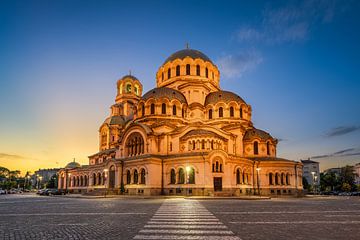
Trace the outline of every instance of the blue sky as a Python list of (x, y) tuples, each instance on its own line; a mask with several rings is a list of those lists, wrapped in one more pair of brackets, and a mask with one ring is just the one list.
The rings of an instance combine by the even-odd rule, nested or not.
[(23, 169), (35, 169), (39, 167), (61, 167), (74, 157), (83, 164), (87, 164), (87, 157), (98, 149), (98, 128), (109, 112), (109, 107), (114, 101), (116, 80), (130, 71), (142, 81), (145, 91), (155, 86), (155, 72), (170, 54), (185, 47), (186, 43), (208, 55), (220, 68), (222, 89), (234, 91), (242, 97), (253, 107), (253, 121), (256, 127), (267, 131), (280, 140), (277, 156), (297, 160), (310, 157), (321, 162), (322, 169), (360, 162), (360, 72), (359, 48), (360, 36), (360, 3), (356, 1), (113, 1), (0, 1), (0, 165)]

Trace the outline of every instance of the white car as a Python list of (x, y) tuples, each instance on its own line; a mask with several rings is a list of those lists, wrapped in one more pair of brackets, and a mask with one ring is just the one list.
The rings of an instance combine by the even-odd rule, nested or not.
[(1, 189), (0, 190), (0, 196), (2, 194), (6, 194), (6, 191)]

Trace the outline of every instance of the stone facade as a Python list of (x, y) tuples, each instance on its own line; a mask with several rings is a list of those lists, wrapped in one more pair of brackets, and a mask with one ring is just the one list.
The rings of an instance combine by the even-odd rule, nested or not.
[(297, 195), (302, 193), (302, 163), (276, 157), (277, 140), (268, 133), (255, 128), (251, 120), (252, 107), (234, 93), (220, 89), (220, 73), (218, 69), (207, 56), (197, 50), (185, 49), (172, 54), (156, 72), (157, 87), (142, 95), (142, 84), (136, 77), (128, 75), (118, 80), (115, 104), (111, 106), (111, 114), (99, 128), (99, 152), (89, 156), (89, 165), (79, 166), (73, 163), (59, 171), (59, 188), (77, 192), (89, 192), (106, 189), (115, 193), (153, 195), (212, 195), (235, 196), (255, 194), (270, 195)]

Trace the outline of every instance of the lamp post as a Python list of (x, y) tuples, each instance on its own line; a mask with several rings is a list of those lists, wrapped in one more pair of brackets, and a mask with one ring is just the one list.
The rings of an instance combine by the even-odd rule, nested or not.
[(259, 196), (261, 196), (260, 191), (260, 182), (259, 173), (261, 169), (262, 168), (256, 168), (257, 174), (257, 184), (258, 192)]
[(186, 181), (187, 185), (187, 195), (189, 195), (189, 179), (190, 167), (188, 166), (186, 166), (186, 171), (187, 177)]
[(315, 172), (311, 172), (312, 176), (312, 180), (313, 190), (314, 195), (315, 193)]
[[(44, 177), (40, 176), (39, 177), (39, 186), (41, 187), (42, 178)], [(38, 187), (38, 189), (39, 189), (39, 188)]]
[(107, 185), (107, 177), (108, 169), (104, 169), (103, 172), (104, 170), (104, 187), (105, 189), (104, 196), (106, 199)]

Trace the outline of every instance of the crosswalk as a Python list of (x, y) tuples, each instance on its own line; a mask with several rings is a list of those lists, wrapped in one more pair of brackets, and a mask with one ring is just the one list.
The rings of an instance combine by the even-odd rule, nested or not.
[(210, 212), (196, 200), (176, 199), (166, 199), (164, 202), (154, 215), (133, 239), (156, 239), (161, 240), (166, 239), (173, 240), (182, 239), (190, 240), (194, 239), (199, 240), (240, 240), (240, 238), (234, 235), (234, 233)]

